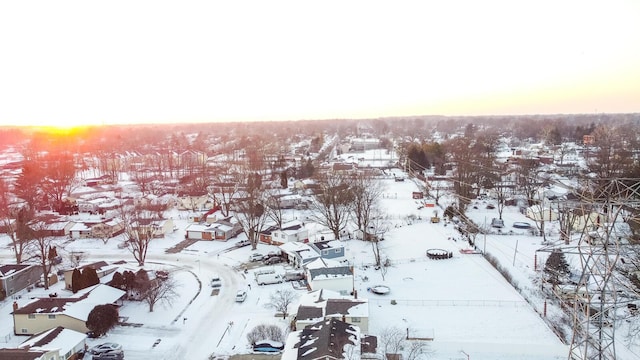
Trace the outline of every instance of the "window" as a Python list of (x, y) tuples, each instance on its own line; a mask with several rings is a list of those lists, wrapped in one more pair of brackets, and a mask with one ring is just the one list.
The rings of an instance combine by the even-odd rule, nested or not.
[(351, 320), (351, 322), (355, 323), (359, 323), (361, 322), (361, 318), (359, 317), (352, 317)]
[(48, 315), (48, 318), (51, 319), (55, 319), (56, 317), (56, 315), (53, 315), (52, 314)]
[(336, 254), (341, 253), (341, 249), (335, 249), (335, 252)]
[(328, 250), (324, 249), (326, 250), (322, 250), (322, 254), (324, 255), (328, 255), (329, 251), (328, 253)]
[(28, 314), (28, 318), (31, 319), (35, 319), (36, 318), (35, 314)]
[(28, 329), (22, 328), (21, 331), (21, 333), (26, 334), (28, 333)]

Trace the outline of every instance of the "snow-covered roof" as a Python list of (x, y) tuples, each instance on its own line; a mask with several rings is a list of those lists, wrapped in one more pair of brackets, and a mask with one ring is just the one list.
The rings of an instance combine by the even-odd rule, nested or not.
[(68, 329), (59, 326), (33, 336), (19, 345), (18, 347), (44, 351), (59, 350), (59, 354), (63, 355), (66, 354), (72, 350), (79, 344), (85, 341), (87, 335), (83, 333)]

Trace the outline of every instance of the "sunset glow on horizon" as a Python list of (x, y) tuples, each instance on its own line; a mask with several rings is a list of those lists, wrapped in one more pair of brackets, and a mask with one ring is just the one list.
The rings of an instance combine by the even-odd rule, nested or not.
[(429, 1), (398, 2), (364, 1), (329, 1), (313, 3), (294, 1), (244, 1), (234, 2), (202, 1), (28, 2), (0, 3), (0, 125), (72, 126), (114, 124), (323, 119), (426, 115), (503, 115), (581, 113), (626, 113), (640, 110), (640, 2), (632, 0), (594, 1), (523, 1), (491, 0)]

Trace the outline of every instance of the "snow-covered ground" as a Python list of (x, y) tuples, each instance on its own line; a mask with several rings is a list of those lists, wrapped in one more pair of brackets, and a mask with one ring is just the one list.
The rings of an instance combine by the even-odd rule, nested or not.
[[(356, 240), (345, 240), (346, 260), (355, 263), (355, 287), (360, 298), (368, 298), (370, 303), (369, 334), (378, 335), (387, 327), (393, 326), (430, 336), (431, 359), (565, 359), (570, 349), (561, 342), (541, 316), (542, 303), (530, 304), (479, 254), (463, 254), (460, 250), (470, 248), (468, 243), (461, 240), (451, 224), (429, 222), (435, 208), (424, 208), (411, 194), (419, 189), (412, 181), (396, 182), (391, 177), (383, 180), (385, 187), (382, 203), (392, 225), (380, 244), (383, 258), (391, 261), (384, 274), (370, 265), (373, 261), (371, 244)], [(247, 275), (240, 270), (252, 251), (250, 247), (229, 250), (237, 240), (226, 242), (199, 242), (177, 254), (166, 254), (165, 250), (184, 239), (185, 217), (175, 211), (170, 214), (179, 230), (163, 239), (154, 240), (148, 255), (147, 268), (168, 269), (180, 284), (180, 298), (169, 306), (158, 305), (152, 314), (144, 303), (126, 302), (120, 313), (131, 326), (118, 326), (103, 339), (87, 339), (89, 346), (108, 341), (122, 343), (127, 359), (207, 359), (211, 354), (226, 355), (250, 352), (245, 334), (258, 324), (277, 324), (286, 329), (289, 322), (275, 316), (275, 310), (268, 307), (270, 295), (277, 289), (288, 288), (302, 294), (307, 290), (294, 288), (291, 283), (259, 286), (254, 282), (251, 269)], [(514, 232), (514, 235), (490, 235), (477, 240), (477, 246), (495, 256), (514, 273), (521, 289), (533, 293), (534, 263), (542, 238)], [(137, 265), (127, 250), (118, 249), (116, 238), (104, 244), (101, 240), (85, 239), (64, 244), (63, 252), (84, 251), (87, 260), (127, 260), (134, 269)], [(6, 342), (3, 347), (17, 345), (27, 338), (14, 335), (10, 312), (13, 299), (9, 298), (1, 304), (0, 339)], [(426, 257), (427, 249), (444, 249), (454, 254), (451, 259), (431, 260)], [(529, 221), (514, 209), (506, 208), (504, 216), (507, 228), (515, 221)], [(470, 214), (478, 221), (498, 215), (496, 211), (481, 206)], [(215, 274), (222, 278), (223, 286), (218, 295), (213, 295), (207, 281)], [(366, 290), (374, 285), (387, 285), (391, 290), (389, 294), (378, 296)], [(42, 289), (36, 289), (16, 300), (22, 306), (33, 296), (48, 296)], [(7, 237), (1, 237), (2, 259), (11, 259)], [(237, 289), (246, 289), (249, 294), (245, 302), (237, 304), (234, 299)], [(258, 251), (265, 254), (275, 247), (259, 244)], [(66, 294), (59, 283), (49, 291), (57, 291), (60, 297)], [(294, 313), (298, 305), (294, 304), (289, 310)], [(537, 259), (540, 265), (545, 259)]]

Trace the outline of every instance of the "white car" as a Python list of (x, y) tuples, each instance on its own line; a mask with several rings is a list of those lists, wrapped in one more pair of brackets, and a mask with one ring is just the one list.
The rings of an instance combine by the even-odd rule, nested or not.
[(222, 284), (220, 279), (218, 276), (214, 276), (211, 280), (210, 284), (212, 288), (220, 288)]
[(262, 261), (264, 259), (264, 255), (263, 255), (259, 253), (252, 253), (249, 257), (249, 261), (254, 262), (258, 261)]
[(247, 292), (244, 290), (238, 290), (237, 292), (235, 301), (238, 302), (244, 302), (247, 296)]
[(107, 342), (99, 345), (97, 345), (89, 349), (88, 352), (93, 355), (109, 352), (111, 352), (117, 350), (122, 350), (122, 346), (120, 344)]

